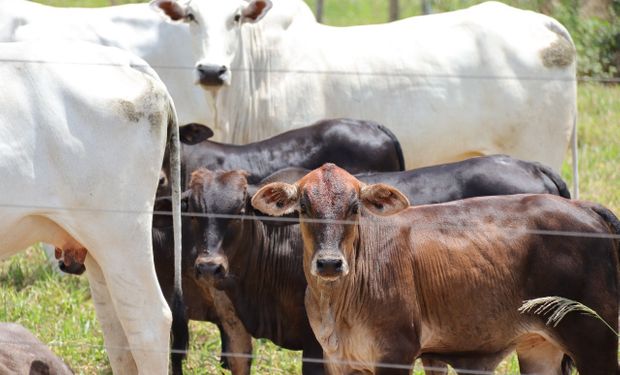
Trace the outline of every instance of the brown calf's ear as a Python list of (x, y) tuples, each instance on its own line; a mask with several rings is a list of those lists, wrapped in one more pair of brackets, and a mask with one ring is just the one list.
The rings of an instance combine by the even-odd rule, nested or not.
[(275, 182), (264, 186), (257, 191), (253, 196), (251, 200), (252, 206), (256, 209), (268, 215), (275, 216), (282, 216), (293, 212), (298, 209), (299, 203), (298, 189), (296, 185), (279, 182)]
[(363, 186), (360, 193), (360, 199), (365, 207), (377, 215), (386, 216), (394, 214), (410, 206), (407, 197), (394, 187), (380, 183), (379, 184), (367, 185)]
[(272, 6), (272, 2), (269, 0), (252, 0), (242, 9), (243, 22), (256, 22), (263, 18)]
[[(164, 228), (173, 226), (172, 215), (172, 201), (170, 196), (165, 196), (163, 197), (156, 197), (154, 204), (154, 210), (155, 212), (153, 216), (152, 226), (156, 228)], [(188, 202), (191, 191), (187, 190), (181, 194), (181, 212), (188, 212)]]
[(151, 0), (150, 5), (153, 9), (160, 10), (172, 21), (181, 21), (185, 18), (186, 14), (186, 10), (178, 1), (174, 0)]

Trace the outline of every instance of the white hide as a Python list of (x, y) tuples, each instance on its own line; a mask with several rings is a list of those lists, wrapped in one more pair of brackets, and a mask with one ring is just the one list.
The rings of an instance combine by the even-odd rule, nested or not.
[[(402, 144), (408, 168), (453, 161), (473, 156), (502, 153), (523, 159), (542, 162), (558, 170), (565, 154), (576, 113), (576, 70), (574, 46), (565, 28), (553, 19), (541, 14), (516, 9), (500, 3), (491, 2), (454, 12), (410, 18), (387, 24), (347, 27), (332, 27), (317, 23), (309, 8), (300, 0), (272, 0), (273, 5), (262, 19), (235, 21), (235, 15), (242, 14), (249, 2), (241, 0), (193, 0), (187, 4), (178, 3), (186, 14), (192, 14), (186, 21), (194, 38), (198, 64), (227, 66), (231, 71), (228, 84), (215, 89), (218, 127), (228, 130), (223, 140), (238, 143), (254, 141), (325, 118), (350, 117), (376, 121), (385, 125), (396, 134)], [(162, 1), (152, 0), (155, 6)]]
[(168, 367), (168, 348), (171, 314), (157, 283), (152, 254), (151, 227), (153, 203), (166, 141), (166, 130), (169, 122), (174, 122), (174, 109), (164, 86), (145, 62), (121, 50), (88, 43), (47, 41), (20, 43), (0, 43), (0, 74), (2, 85), (0, 92), (0, 237), (0, 258), (8, 257), (39, 241), (62, 247), (85, 247), (88, 251), (86, 263), (94, 304), (103, 332), (112, 367), (116, 374), (166, 374)]
[(0, 42), (51, 39), (61, 39), (78, 40), (116, 47), (129, 51), (148, 62), (166, 85), (175, 103), (180, 125), (194, 122), (208, 125), (213, 123), (208, 97), (205, 92), (195, 85), (194, 58), (191, 48), (191, 41), (188, 26), (180, 23), (174, 24), (167, 22), (150, 10), (148, 4), (132, 4), (100, 8), (60, 8), (47, 6), (24, 0), (0, 0)]

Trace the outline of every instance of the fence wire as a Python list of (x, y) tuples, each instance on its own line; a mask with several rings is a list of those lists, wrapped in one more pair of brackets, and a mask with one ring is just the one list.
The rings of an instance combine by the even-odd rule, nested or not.
[[(56, 212), (105, 213), (129, 215), (161, 215), (172, 216), (172, 211), (114, 209), (100, 208), (59, 207), (49, 206), (2, 203), (0, 208), (4, 208), (20, 210), (34, 210), (40, 212)], [(188, 218), (200, 218), (231, 219), (259, 221), (278, 223), (299, 224), (301, 220), (297, 217), (284, 217), (236, 214), (205, 213), (191, 212), (182, 212), (180, 216)], [(599, 232), (589, 232), (533, 229), (502, 226), (504, 230), (515, 233), (588, 238), (620, 239), (620, 234), (615, 234)], [(380, 226), (393, 227), (395, 223), (387, 222), (379, 217), (365, 217), (363, 221), (349, 220), (303, 218), (303, 222), (341, 225)], [(477, 227), (462, 225), (445, 225), (429, 224), (427, 225), (415, 225), (414, 231), (451, 230), (458, 231), (480, 231)], [(397, 226), (405, 227), (410, 225), (404, 223)]]
[[(547, 76), (499, 75), (469, 74), (456, 74), (424, 73), (413, 71), (402, 70), (390, 72), (386, 71), (357, 71), (333, 70), (292, 69), (230, 68), (231, 72), (236, 73), (245, 72), (279, 74), (315, 75), (338, 76), (360, 76), (393, 77), (402, 77), (436, 79), (441, 79), (484, 80), (498, 80), (506, 81), (510, 80), (529, 81), (550, 81), (573, 82), (582, 82), (612, 84), (616, 84), (620, 83), (620, 77), (586, 76), (578, 76), (574, 78)], [(89, 66), (116, 67), (130, 66), (138, 68), (151, 68), (155, 70), (196, 70), (195, 66), (154, 65), (144, 64), (129, 64), (102, 62), (80, 61), (26, 60), (28, 59), (4, 59), (0, 58), (0, 63), (27, 64), (83, 65)]]
[[(405, 370), (413, 371), (418, 370), (429, 370), (444, 373), (451, 372), (446, 367), (434, 366), (425, 366), (417, 364), (417, 360), (411, 365), (407, 365), (392, 363), (366, 361), (368, 362), (337, 360), (338, 359), (311, 358), (302, 356), (296, 360), (297, 362), (317, 364), (331, 364), (355, 366), (372, 366), (376, 368), (383, 368)], [(189, 350), (156, 350), (151, 348), (147, 349), (124, 346), (114, 346), (91, 344), (87, 344), (79, 342), (59, 342), (53, 341), (46, 344), (51, 347), (58, 347), (62, 346), (67, 347), (87, 347), (102, 350), (128, 351), (132, 350), (155, 353), (170, 353), (190, 355), (193, 353)], [(262, 361), (269, 361), (273, 359), (269, 357), (253, 354), (225, 352), (221, 352), (220, 356), (224, 358), (238, 358)], [(484, 375), (495, 375), (495, 371), (478, 370), (467, 368), (449, 367), (459, 374)], [(0, 339), (0, 344), (8, 344), (20, 346), (27, 348), (38, 343), (29, 341), (9, 340)], [(536, 375), (522, 372), (519, 372), (520, 375)], [(214, 354), (212, 357), (217, 360), (219, 356)], [(273, 370), (282, 371), (277, 368)]]

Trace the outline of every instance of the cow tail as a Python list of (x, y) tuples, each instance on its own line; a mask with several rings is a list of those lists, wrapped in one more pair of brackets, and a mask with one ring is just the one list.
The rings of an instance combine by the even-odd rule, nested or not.
[(552, 181), (558, 190), (560, 196), (571, 200), (571, 195), (569, 190), (564, 180), (554, 170), (547, 166), (539, 163), (537, 163), (540, 170), (544, 174)]
[(185, 353), (188, 347), (189, 337), (188, 324), (182, 289), (181, 268), (182, 245), (181, 230), (181, 216), (180, 149), (180, 143), (178, 123), (176, 112), (172, 98), (168, 97), (168, 131), (170, 146), (170, 167), (171, 183), (173, 230), (174, 250), (174, 288), (171, 306), (172, 314), (172, 347), (171, 358), (173, 374), (177, 375), (182, 374), (182, 362), (185, 357)]
[[(607, 224), (615, 235), (620, 235), (620, 221), (616, 215), (610, 210), (600, 205), (596, 204), (592, 204), (590, 208), (600, 216)], [(620, 239), (616, 238), (618, 239), (614, 239), (618, 253), (619, 260), (620, 258)]]
[(405, 163), (403, 153), (400, 142), (394, 133), (382, 124), (376, 124), (380, 130), (384, 132), (392, 141), (398, 159), (399, 165), (399, 171), (405, 171)]
[[(596, 204), (592, 204), (590, 208), (600, 216), (607, 224), (610, 228), (612, 233), (616, 235), (620, 235), (620, 221), (616, 215), (610, 210), (600, 205)], [(620, 238), (615, 238), (614, 240), (616, 252), (617, 252), (618, 264), (620, 264)], [(620, 300), (620, 294), (619, 296)]]

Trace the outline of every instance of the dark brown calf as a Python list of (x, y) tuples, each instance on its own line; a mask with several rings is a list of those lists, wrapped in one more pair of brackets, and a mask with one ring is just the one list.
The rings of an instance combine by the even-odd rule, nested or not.
[(409, 369), (384, 367), (382, 363), (412, 366), (415, 358), (423, 354), (451, 363), (473, 358), (500, 358), (511, 350), (517, 349), (521, 371), (527, 373), (555, 373), (563, 354), (570, 355), (581, 375), (601, 375), (620, 374), (617, 359), (617, 336), (598, 320), (578, 313), (570, 314), (556, 327), (547, 326), (543, 317), (517, 312), (524, 300), (547, 296), (559, 296), (578, 301), (597, 311), (608, 324), (617, 330), (620, 241), (605, 236), (620, 234), (620, 221), (608, 210), (592, 203), (572, 201), (549, 195), (521, 195), (467, 199), (451, 203), (408, 208), (409, 202), (398, 190), (383, 184), (365, 185), (340, 168), (328, 164), (308, 174), (295, 184), (274, 183), (261, 188), (252, 199), (253, 207), (271, 215), (281, 215), (298, 211), (304, 246), (304, 271), (308, 284), (305, 305), (312, 328), (322, 346), (332, 374), (366, 373), (383, 374), (409, 374)]

